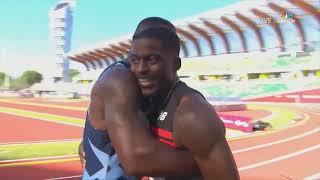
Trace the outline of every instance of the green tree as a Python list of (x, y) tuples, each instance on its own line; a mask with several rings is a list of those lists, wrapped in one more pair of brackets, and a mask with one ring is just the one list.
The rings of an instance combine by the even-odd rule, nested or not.
[(28, 86), (29, 85), (30, 86), (34, 84), (35, 83), (39, 83), (41, 82), (43, 78), (42, 74), (39, 73), (39, 72), (31, 70), (27, 70), (29, 71), (25, 71), (20, 78), (21, 79), (20, 82), (23, 83), (21, 82), (26, 82)]
[(31, 85), (28, 84), (25, 79), (19, 78), (15, 79), (11, 79), (10, 82), (10, 89), (15, 90), (19, 90), (27, 88), (31, 86)]
[(5, 78), (6, 74), (2, 72), (0, 72), (0, 86), (4, 86), (3, 85)]
[(19, 78), (14, 79), (10, 79), (10, 89), (19, 90), (27, 88), (33, 85), (33, 84), (41, 82), (43, 78), (41, 74), (36, 71), (30, 70), (29, 71), (25, 71)]

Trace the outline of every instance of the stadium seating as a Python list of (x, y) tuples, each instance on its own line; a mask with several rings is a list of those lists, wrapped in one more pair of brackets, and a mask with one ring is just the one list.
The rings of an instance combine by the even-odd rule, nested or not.
[(203, 93), (207, 96), (218, 97), (239, 97), (243, 99), (254, 97), (260, 97), (279, 94), (287, 92), (303, 90), (319, 88), (320, 84), (319, 80), (316, 78), (305, 78), (298, 80), (271, 80), (255, 81), (233, 82), (215, 82), (205, 81), (201, 82), (201, 81), (191, 83), (190, 85)]

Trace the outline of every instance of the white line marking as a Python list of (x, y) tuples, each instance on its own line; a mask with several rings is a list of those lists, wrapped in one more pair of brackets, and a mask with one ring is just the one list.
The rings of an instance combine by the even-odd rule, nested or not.
[(0, 164), (9, 163), (19, 162), (28, 161), (36, 161), (40, 160), (38, 161), (44, 160), (59, 159), (70, 158), (74, 158), (79, 156), (77, 155), (65, 155), (61, 156), (52, 156), (48, 157), (32, 158), (24, 158), (20, 159), (8, 160), (2, 160), (1, 159)]
[(302, 150), (282, 156), (277, 157), (266, 161), (264, 161), (257, 163), (245, 166), (238, 168), (239, 171), (243, 171), (255, 168), (269, 164), (283, 160), (287, 159), (304, 154), (305, 153), (319, 149), (320, 149), (320, 144), (313, 146), (306, 148)]
[(83, 176), (81, 175), (74, 175), (76, 176), (71, 176), (59, 177), (55, 178), (43, 179), (46, 180), (56, 180), (65, 179), (78, 178)]
[(320, 95), (302, 95), (302, 97), (308, 99), (308, 98), (311, 99), (319, 99), (320, 101)]
[(304, 178), (304, 180), (319, 180), (320, 178), (320, 172), (317, 173), (312, 175)]
[(63, 139), (51, 140), (35, 141), (28, 141), (16, 142), (0, 143), (0, 146), (5, 146), (18, 145), (33, 144), (38, 144), (53, 143), (57, 143), (70, 142), (74, 142), (79, 141), (82, 139), (80, 138), (78, 139)]
[(237, 154), (243, 152), (249, 151), (262, 148), (278, 144), (283, 143), (294, 140), (299, 139), (312, 134), (316, 133), (320, 131), (320, 128), (315, 128), (317, 129), (314, 129), (310, 131), (308, 131), (304, 133), (288, 138), (273, 142), (265, 144), (257, 145), (258, 146), (253, 146), (251, 147), (238, 150), (233, 151), (232, 150), (233, 154)]
[[(18, 113), (8, 112), (0, 112), (1, 115), (1, 113), (6, 114), (8, 114), (17, 116), (31, 118), (31, 119), (45, 121), (54, 123), (66, 125), (78, 127), (84, 127), (84, 125), (75, 124), (71, 123), (61, 122), (63, 121), (58, 121), (50, 120), (38, 117), (37, 117), (30, 115), (22, 115)], [(1, 106), (0, 108), (1, 110)], [(84, 121), (85, 123), (85, 120)]]
[(66, 105), (60, 104), (52, 104), (35, 102), (29, 101), (31, 102), (16, 101), (12, 101), (0, 100), (0, 102), (13, 104), (18, 105), (36, 106), (45, 107), (60, 109), (64, 109), (76, 111), (86, 111), (87, 107), (85, 106), (81, 107), (73, 105), (69, 105), (65, 104)]
[(277, 112), (271, 112), (271, 114), (267, 116), (257, 119), (253, 120), (255, 121), (259, 121), (257, 120), (264, 121), (269, 121), (273, 119), (278, 116), (279, 116), (279, 113)]
[(310, 113), (315, 115), (320, 116), (320, 112), (318, 111), (309, 111), (306, 113)]
[(284, 95), (285, 97), (290, 98), (300, 98), (300, 95)]
[(0, 154), (4, 153), (3, 154), (8, 152), (10, 151), (5, 150), (4, 151), (0, 151)]

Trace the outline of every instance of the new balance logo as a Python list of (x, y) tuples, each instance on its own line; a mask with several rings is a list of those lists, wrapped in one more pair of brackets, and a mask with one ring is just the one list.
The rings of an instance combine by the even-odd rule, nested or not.
[(165, 120), (165, 119), (168, 114), (167, 112), (162, 111), (159, 116), (158, 119), (158, 120), (162, 121)]

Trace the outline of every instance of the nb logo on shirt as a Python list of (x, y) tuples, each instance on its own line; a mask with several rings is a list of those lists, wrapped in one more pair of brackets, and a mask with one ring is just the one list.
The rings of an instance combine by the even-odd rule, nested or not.
[(160, 177), (156, 177), (156, 178), (144, 176), (144, 177), (141, 178), (141, 180), (165, 180), (165, 178)]
[(159, 114), (158, 120), (162, 121), (165, 120), (165, 119), (168, 114), (167, 112), (161, 111), (160, 116)]

